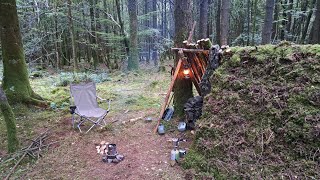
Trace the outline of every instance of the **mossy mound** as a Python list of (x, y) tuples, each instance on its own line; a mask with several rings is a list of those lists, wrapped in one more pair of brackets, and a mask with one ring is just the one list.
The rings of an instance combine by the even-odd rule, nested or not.
[(182, 165), (187, 168), (192, 168), (203, 174), (212, 176), (216, 178), (234, 178), (275, 179), (281, 178), (296, 179), (320, 179), (320, 45), (310, 45), (300, 46), (283, 43), (276, 46), (272, 45), (242, 48), (238, 47), (232, 48), (233, 54), (229, 57), (224, 57), (223, 64), (214, 74), (211, 78), (212, 86), (212, 92), (204, 99), (204, 113), (202, 117), (197, 123), (198, 127), (194, 143), (190, 153)]

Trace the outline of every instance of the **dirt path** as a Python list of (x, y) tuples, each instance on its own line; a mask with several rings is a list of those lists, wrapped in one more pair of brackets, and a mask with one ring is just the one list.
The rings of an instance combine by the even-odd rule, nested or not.
[[(171, 167), (169, 159), (170, 157), (170, 151), (172, 147), (171, 143), (166, 141), (172, 137), (169, 135), (160, 136), (152, 132), (156, 122), (147, 123), (142, 120), (132, 122), (115, 124), (112, 131), (99, 132), (97, 129), (87, 134), (81, 134), (65, 126), (69, 123), (69, 119), (62, 119), (61, 124), (62, 129), (57, 132), (53, 133), (54, 138), (62, 140), (59, 146), (54, 148), (49, 152), (34, 165), (30, 168), (24, 178), (39, 179), (118, 179), (178, 179), (184, 179), (184, 171), (178, 166)], [(117, 149), (119, 153), (124, 155), (125, 159), (121, 162), (117, 164), (110, 164), (101, 162), (101, 155), (96, 154), (95, 144), (104, 141), (117, 144)]]

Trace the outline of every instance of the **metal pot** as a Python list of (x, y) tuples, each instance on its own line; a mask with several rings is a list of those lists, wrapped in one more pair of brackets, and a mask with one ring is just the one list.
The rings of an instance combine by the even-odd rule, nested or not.
[(163, 124), (160, 124), (158, 127), (158, 134), (161, 135), (165, 134), (165, 129)]
[(178, 127), (178, 131), (182, 132), (186, 130), (186, 123), (182, 121), (180, 123), (179, 121)]
[(180, 149), (179, 152), (179, 156), (180, 158), (184, 158), (186, 154), (186, 150), (182, 149)]

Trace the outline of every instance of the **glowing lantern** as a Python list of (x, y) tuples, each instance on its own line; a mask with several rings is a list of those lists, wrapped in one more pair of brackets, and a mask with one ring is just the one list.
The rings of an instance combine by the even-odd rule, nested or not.
[(190, 78), (190, 70), (188, 66), (184, 66), (184, 68), (183, 72), (184, 76), (186, 79)]

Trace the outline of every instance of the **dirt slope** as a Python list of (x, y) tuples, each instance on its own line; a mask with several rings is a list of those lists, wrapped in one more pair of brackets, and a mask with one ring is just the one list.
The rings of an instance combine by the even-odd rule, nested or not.
[(211, 94), (205, 98), (204, 114), (201, 120), (197, 123), (199, 127), (196, 134), (196, 139), (184, 165), (185, 167), (194, 169), (198, 172), (217, 178), (231, 178), (276, 179), (280, 178), (289, 179), (320, 179), (320, 46), (300, 46), (284, 43), (276, 46), (263, 46), (232, 49), (233, 54), (229, 57), (224, 57), (224, 64), (214, 74), (211, 80), (213, 88)]

